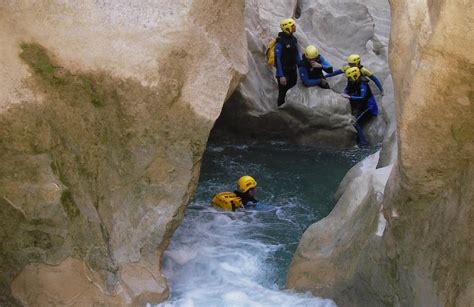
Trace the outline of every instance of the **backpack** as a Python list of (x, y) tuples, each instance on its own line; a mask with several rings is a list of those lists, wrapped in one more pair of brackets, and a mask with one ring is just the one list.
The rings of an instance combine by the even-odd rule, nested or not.
[(268, 43), (267, 48), (265, 53), (266, 53), (267, 64), (271, 66), (276, 66), (276, 65), (274, 57), (274, 51), (276, 43), (276, 39), (274, 38)]

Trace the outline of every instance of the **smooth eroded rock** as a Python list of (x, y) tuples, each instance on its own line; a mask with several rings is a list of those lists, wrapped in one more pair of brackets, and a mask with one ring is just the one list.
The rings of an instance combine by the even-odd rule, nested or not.
[[(222, 1), (213, 4), (200, 0), (133, 2), (125, 1), (55, 1), (41, 2), (19, 1), (0, 4), (0, 198), (0, 304), (49, 305), (143, 304), (147, 302), (158, 303), (166, 298), (168, 290), (160, 271), (160, 258), (174, 230), (181, 221), (185, 207), (195, 188), (199, 173), (200, 161), (212, 125), (220, 113), (223, 102), (234, 90), (247, 68), (243, 1)], [(65, 280), (69, 286), (62, 290)]]
[[(288, 286), (331, 297), (342, 306), (472, 306), (474, 299), (474, 242), (472, 238), (474, 226), (474, 111), (472, 77), (474, 70), (474, 61), (471, 54), (474, 46), (474, 38), (465, 31), (472, 27), (473, 2), (454, 3), (447, 1), (422, 3), (410, 1), (391, 1), (392, 23), (390, 58), (396, 104), (397, 129), (390, 123), (376, 170), (365, 170), (358, 165), (348, 173), (339, 193), (343, 193), (330, 216), (310, 227), (301, 241), (289, 271)], [(392, 167), (394, 168), (385, 186), (377, 184), (366, 176)], [(381, 204), (374, 197), (377, 189), (385, 191), (382, 206), (383, 217), (375, 218)], [(364, 162), (374, 167), (376, 163), (369, 163), (373, 156)]]

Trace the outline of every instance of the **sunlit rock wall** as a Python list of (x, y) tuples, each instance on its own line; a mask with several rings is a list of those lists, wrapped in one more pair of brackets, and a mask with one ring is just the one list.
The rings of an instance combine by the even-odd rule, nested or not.
[(180, 222), (186, 204), (195, 189), (202, 155), (209, 132), (225, 100), (233, 91), (247, 69), (244, 23), (244, 1), (226, 0), (211, 3), (204, 0), (150, 1), (88, 1), (2, 1), (0, 8), (0, 305), (20, 304), (33, 306), (72, 305), (76, 306), (142, 304), (146, 302), (160, 302), (168, 296), (167, 285), (160, 271), (160, 259), (172, 233)]
[[(338, 193), (339, 201), (334, 211), (326, 218), (310, 227), (303, 236), (290, 268), (287, 283), (289, 287), (331, 297), (343, 306), (472, 306), (474, 302), (474, 174), (474, 93), (472, 82), (474, 70), (474, 38), (467, 29), (472, 29), (474, 5), (471, 1), (454, 2), (450, 1), (426, 2), (400, 0), (391, 2), (392, 20), (390, 60), (394, 85), (398, 126), (398, 153), (394, 153), (392, 142), (387, 138), (379, 158), (369, 158), (351, 170), (344, 180)], [(394, 164), (389, 178), (383, 174)]]
[[(342, 75), (328, 79), (333, 90), (304, 87), (300, 82), (287, 93), (287, 103), (278, 109), (276, 103), (278, 92), (274, 70), (266, 64), (265, 52), (268, 42), (280, 32), (279, 23), (283, 18), (295, 16), (297, 25), (296, 35), (302, 53), (305, 47), (310, 44), (316, 45), (327, 60), (337, 69), (345, 65), (348, 54), (357, 53), (361, 55), (363, 64), (371, 70), (383, 84), (389, 74), (387, 56), (390, 15), (388, 2), (364, 0), (349, 1), (333, 0), (270, 1), (246, 0), (246, 31), (249, 48), (248, 52), (249, 72), (232, 98), (225, 104), (223, 112), (216, 125), (217, 134), (221, 130), (242, 136), (267, 137), (273, 139), (278, 138), (295, 141), (302, 144), (312, 144), (346, 146), (355, 144), (355, 131), (351, 123), (350, 108), (347, 100), (339, 96), (345, 86), (346, 78)], [(383, 137), (387, 119), (381, 114), (367, 129), (366, 133), (372, 143), (379, 143)], [(379, 106), (382, 110), (380, 92), (371, 81), (373, 93), (377, 95)], [(245, 129), (241, 129), (244, 122)]]

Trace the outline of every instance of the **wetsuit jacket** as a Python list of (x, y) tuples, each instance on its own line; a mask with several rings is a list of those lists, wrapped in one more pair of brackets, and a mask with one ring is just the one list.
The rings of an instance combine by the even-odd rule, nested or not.
[[(381, 83), (376, 76), (372, 74), (369, 70), (362, 65), (359, 68), (361, 72), (362, 75), (369, 78), (369, 79), (373, 81), (381, 92), (383, 91), (383, 88)], [(331, 73), (326, 75), (325, 77), (327, 78), (341, 74), (346, 72), (345, 71), (351, 66), (347, 65), (344, 65), (342, 68)]]
[(284, 71), (292, 70), (296, 70), (297, 65), (300, 63), (301, 59), (298, 47), (297, 39), (293, 35), (289, 35), (283, 32), (280, 32), (276, 41), (274, 55), (276, 66), (276, 77), (279, 78), (285, 75)]
[(242, 203), (244, 207), (248, 205), (247, 204), (249, 201), (255, 204), (259, 201), (255, 199), (255, 198), (249, 195), (248, 192), (246, 193), (241, 192), (236, 190), (236, 191), (233, 192), (240, 198), (241, 198)]
[(322, 68), (313, 68), (308, 60), (304, 54), (301, 61), (298, 66), (300, 77), (302, 81), (305, 86), (315, 86), (321, 84), (321, 79), (324, 78), (323, 71), (327, 73), (331, 73), (333, 71), (333, 67), (328, 63), (322, 55), (317, 55), (316, 62), (322, 65)]
[(357, 82), (348, 82), (346, 88), (344, 89), (344, 93), (348, 94), (350, 97), (351, 108), (359, 113), (359, 114), (367, 110), (373, 115), (376, 116), (378, 115), (378, 109), (375, 98), (372, 93), (370, 87), (367, 82), (369, 82), (367, 78), (361, 76)]

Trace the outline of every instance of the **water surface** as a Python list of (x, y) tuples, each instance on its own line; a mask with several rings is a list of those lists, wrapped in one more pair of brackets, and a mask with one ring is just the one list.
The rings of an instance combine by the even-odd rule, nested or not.
[[(335, 306), (331, 300), (314, 297), (308, 293), (295, 293), (284, 288), (288, 267), (301, 235), (308, 226), (329, 214), (335, 204), (333, 195), (346, 172), (356, 163), (373, 152), (373, 149), (361, 149), (340, 150), (302, 147), (281, 143), (266, 143), (247, 145), (209, 145), (203, 159), (199, 184), (194, 199), (189, 206), (182, 224), (175, 233), (163, 258), (162, 269), (169, 282), (171, 297), (163, 306)], [(257, 198), (260, 202), (257, 208), (238, 212), (224, 212), (209, 205), (212, 194), (223, 191), (234, 191), (237, 178), (248, 173), (258, 181)]]

